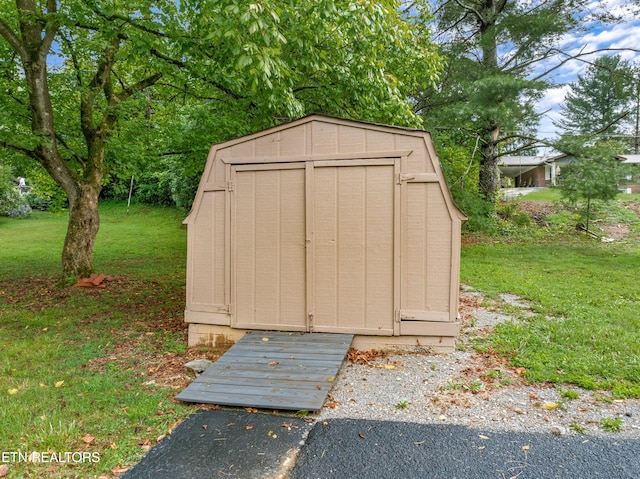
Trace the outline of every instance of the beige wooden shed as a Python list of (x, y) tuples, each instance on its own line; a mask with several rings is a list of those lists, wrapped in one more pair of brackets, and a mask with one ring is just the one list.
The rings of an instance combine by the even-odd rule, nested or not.
[(453, 202), (428, 132), (312, 115), (264, 131), (212, 146), (191, 212), (185, 220), (188, 232), (187, 296), (185, 318), (189, 325), (189, 345), (231, 343), (251, 329), (320, 332), (355, 333), (354, 348), (420, 345), (441, 350), (451, 349), (459, 332), (458, 303), (461, 224), (466, 218)]

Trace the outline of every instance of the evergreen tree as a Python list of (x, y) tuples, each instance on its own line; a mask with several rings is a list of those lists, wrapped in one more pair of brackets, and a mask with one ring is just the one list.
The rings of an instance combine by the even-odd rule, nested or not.
[(554, 124), (564, 130), (566, 134), (575, 135), (597, 135), (602, 137), (619, 135), (623, 133), (625, 122), (632, 119), (634, 84), (634, 78), (632, 66), (618, 55), (612, 56), (602, 56), (595, 60), (577, 80), (571, 84), (571, 88), (561, 108), (563, 118)]
[(536, 102), (551, 84), (547, 77), (552, 68), (536, 75), (533, 70), (543, 62), (553, 59), (559, 52), (558, 45), (564, 34), (580, 28), (583, 15), (588, 14), (592, 1), (581, 0), (438, 0), (435, 8), (436, 38), (448, 62), (438, 88), (425, 91), (417, 100), (417, 108), (424, 116), (428, 129), (446, 128), (467, 132), (467, 147), (479, 140), (479, 164), (478, 188), (487, 200), (494, 201), (499, 184), (498, 162), (501, 155), (511, 154), (536, 144), (535, 135), (538, 119), (535, 108)]

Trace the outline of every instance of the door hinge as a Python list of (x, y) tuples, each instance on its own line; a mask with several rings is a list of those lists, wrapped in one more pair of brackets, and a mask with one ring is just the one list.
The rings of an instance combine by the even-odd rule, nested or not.
[(414, 174), (404, 173), (398, 173), (396, 182), (399, 186), (402, 182), (406, 182), (415, 179), (415, 175)]
[(308, 328), (310, 332), (313, 332), (314, 320), (314, 312), (309, 312), (308, 315)]
[(234, 191), (234, 183), (233, 181), (229, 181), (227, 187), (228, 191)]
[(394, 319), (396, 323), (400, 323), (401, 319), (401, 310), (399, 309), (395, 309), (394, 312)]

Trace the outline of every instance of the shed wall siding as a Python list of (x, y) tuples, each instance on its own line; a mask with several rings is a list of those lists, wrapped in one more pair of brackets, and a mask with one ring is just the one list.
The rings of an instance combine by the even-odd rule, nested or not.
[(226, 278), (225, 271), (225, 205), (224, 192), (204, 192), (197, 214), (193, 232), (193, 239), (190, 245), (192, 249), (190, 256), (190, 293), (189, 300), (191, 308), (198, 311), (206, 311), (217, 310), (226, 304), (225, 299)]

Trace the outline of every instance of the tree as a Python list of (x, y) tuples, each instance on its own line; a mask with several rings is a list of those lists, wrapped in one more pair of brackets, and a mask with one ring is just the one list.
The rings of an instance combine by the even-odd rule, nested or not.
[(619, 181), (622, 176), (622, 172), (619, 161), (614, 158), (620, 147), (618, 142), (601, 142), (586, 146), (574, 138), (567, 142), (566, 138), (559, 144), (560, 150), (569, 151), (576, 157), (574, 161), (562, 169), (562, 179), (560, 186), (562, 196), (575, 205), (581, 200), (586, 201), (585, 210), (585, 228), (588, 233), (591, 214), (592, 200), (597, 199), (607, 201), (615, 198), (619, 192), (618, 187)]
[[(118, 151), (127, 159), (137, 156), (130, 146), (120, 140), (135, 122), (145, 121), (153, 129), (153, 109), (165, 101), (194, 95), (207, 101), (203, 107), (212, 115), (229, 110), (238, 113), (235, 123), (248, 130), (302, 115), (308, 108), (408, 126), (420, 125), (406, 96), (436, 76), (440, 61), (421, 26), (398, 13), (395, 2), (311, 0), (283, 2), (268, 0), (256, 4), (240, 0), (217, 1), (125, 0), (14, 0), (0, 0), (0, 90), (5, 96), (1, 113), (0, 145), (37, 161), (64, 191), (69, 203), (69, 222), (62, 254), (63, 275), (84, 276), (92, 270), (92, 251), (99, 227), (98, 200), (105, 179), (126, 166)], [(418, 63), (422, 67), (418, 75), (409, 74)]]
[(564, 118), (554, 124), (565, 130), (566, 134), (581, 135), (616, 136), (623, 132), (624, 122), (631, 119), (634, 84), (634, 78), (633, 69), (630, 63), (624, 60), (618, 55), (612, 56), (602, 56), (595, 60), (577, 80), (570, 85), (570, 89), (560, 110)]
[(499, 184), (498, 157), (537, 145), (534, 133), (538, 122), (535, 102), (550, 84), (547, 75), (554, 67), (542, 71), (536, 70), (544, 62), (555, 58), (559, 51), (557, 46), (563, 35), (579, 27), (581, 15), (586, 12), (590, 2), (583, 0), (439, 0), (435, 12), (437, 40), (448, 60), (445, 71), (438, 88), (425, 91), (417, 101), (417, 108), (423, 115), (428, 128), (463, 129), (471, 138), (466, 143), (473, 143), (476, 137), (480, 143), (478, 188), (488, 200), (494, 201)]

